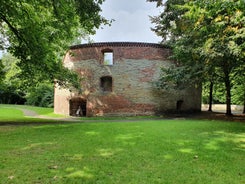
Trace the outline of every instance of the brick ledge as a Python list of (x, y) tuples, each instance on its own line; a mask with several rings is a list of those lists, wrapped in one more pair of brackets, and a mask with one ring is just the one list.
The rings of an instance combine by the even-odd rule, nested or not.
[(140, 42), (96, 42), (94, 43), (89, 43), (76, 45), (70, 46), (70, 49), (89, 48), (87, 47), (145, 47), (162, 48), (169, 48), (166, 45), (154, 43)]

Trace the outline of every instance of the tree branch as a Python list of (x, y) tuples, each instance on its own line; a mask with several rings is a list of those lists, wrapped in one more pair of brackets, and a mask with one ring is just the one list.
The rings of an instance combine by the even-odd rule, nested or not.
[(18, 31), (8, 20), (0, 11), (0, 16), (1, 20), (2, 20), (7, 24), (10, 29), (20, 41), (24, 41), (24, 40), (21, 36)]

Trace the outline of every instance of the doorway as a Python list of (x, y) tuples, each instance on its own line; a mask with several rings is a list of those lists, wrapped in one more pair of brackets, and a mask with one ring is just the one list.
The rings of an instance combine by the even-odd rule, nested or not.
[(182, 106), (184, 101), (182, 100), (178, 100), (176, 104), (176, 108), (177, 112), (180, 112), (182, 110)]
[(87, 114), (87, 103), (85, 99), (79, 98), (72, 98), (69, 103), (70, 103), (70, 113), (69, 111), (70, 116), (86, 116)]

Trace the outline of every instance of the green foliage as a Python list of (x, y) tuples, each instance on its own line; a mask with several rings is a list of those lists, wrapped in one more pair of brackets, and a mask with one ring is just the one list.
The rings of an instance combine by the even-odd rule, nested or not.
[(24, 93), (14, 86), (6, 84), (1, 84), (0, 87), (0, 103), (7, 104), (24, 104), (26, 100), (25, 99), (25, 93)]
[[(164, 12), (159, 16), (151, 18), (153, 23), (157, 24), (153, 30), (167, 40), (166, 42), (173, 48), (173, 59), (177, 61), (179, 66), (187, 68), (179, 71), (184, 78), (198, 79), (204, 81), (213, 80), (217, 78), (219, 83), (222, 81), (225, 85), (227, 109), (227, 114), (231, 113), (230, 109), (231, 99), (231, 88), (236, 84), (232, 84), (233, 78), (234, 76), (242, 78), (244, 72), (245, 46), (245, 33), (244, 35), (245, 16), (244, 12), (245, 8), (245, 2), (237, 0), (236, 1), (224, 0), (217, 1), (209, 0), (205, 1), (195, 0), (188, 1), (182, 0), (166, 0)], [(174, 76), (171, 78), (179, 78)]]
[(179, 36), (180, 27), (184, 26), (184, 22), (183, 21), (182, 16), (186, 10), (185, 10), (181, 8), (177, 8), (177, 6), (182, 6), (186, 3), (185, 2), (184, 0), (170, 0), (166, 1), (163, 5), (162, 0), (149, 0), (147, 1), (153, 2), (157, 2), (157, 6), (164, 6), (164, 11), (158, 16), (150, 17), (153, 24), (154, 22), (155, 26), (155, 27), (151, 29), (156, 32), (157, 35), (162, 37), (163, 38), (163, 42), (166, 43), (170, 40), (169, 39), (173, 40), (177, 40)]
[[(66, 51), (72, 43), (77, 37), (81, 37), (86, 34), (94, 33), (94, 28), (96, 28), (103, 23), (107, 23), (107, 20), (100, 16), (100, 6), (103, 0), (88, 0), (84, 1), (78, 0), (52, 0), (45, 1), (27, 0), (20, 1), (12, 0), (1, 1), (0, 6), (0, 37), (2, 45), (1, 45), (19, 59), (18, 65), (21, 69), (20, 75), (18, 77), (25, 81), (25, 85), (30, 86), (34, 85), (42, 81), (58, 79), (66, 80), (64, 82), (74, 83), (71, 79), (75, 78), (73, 73), (67, 72), (62, 65), (62, 59)], [(76, 78), (75, 83), (78, 82)]]
[[(215, 104), (224, 104), (226, 103), (225, 94), (224, 96), (225, 87), (223, 83), (215, 83), (213, 87), (213, 99), (212, 103)], [(202, 100), (204, 104), (208, 104), (209, 102), (209, 83), (207, 82), (205, 83), (203, 83), (202, 90)]]
[[(2, 60), (4, 68), (5, 76), (4, 84), (8, 85), (6, 86), (11, 86), (16, 88), (16, 89), (18, 88), (24, 92), (25, 87), (22, 85), (24, 85), (23, 81), (17, 76), (20, 75), (21, 70), (20, 69), (17, 65), (17, 64), (19, 61), (18, 59), (9, 53), (5, 53), (4, 55), (3, 53)], [(23, 89), (22, 87), (23, 86)]]
[(52, 84), (46, 83), (40, 83), (39, 85), (28, 92), (26, 96), (26, 104), (29, 105), (37, 106), (42, 107), (53, 107), (54, 95), (54, 86)]
[(3, 71), (7, 74), (6, 75), (5, 79), (0, 87), (0, 103), (9, 104), (23, 104), (26, 102), (27, 104), (45, 107), (53, 107), (53, 100), (54, 96), (53, 81), (52, 83), (45, 81), (47, 82), (40, 82), (36, 85), (37, 87), (33, 86), (31, 87), (27, 87), (25, 81), (21, 80), (18, 76), (21, 72), (20, 68), (17, 65), (17, 64), (19, 60), (14, 57), (11, 54), (7, 53), (3, 55), (2, 60), (4, 67)]
[(4, 66), (1, 59), (0, 60), (0, 85), (2, 83), (5, 77)]
[[(245, 101), (245, 82), (244, 84), (245, 79), (245, 75), (244, 70), (245, 72), (245, 68), (238, 68), (232, 72), (230, 76), (231, 80), (231, 95), (232, 99), (231, 100), (232, 104), (240, 105), (244, 105)], [(214, 84), (213, 97), (213, 102), (211, 103), (225, 103), (226, 101), (224, 93), (225, 89), (225, 87), (224, 83), (220, 82), (221, 80), (219, 76), (214, 74), (213, 77), (215, 76), (216, 79), (215, 80), (211, 79), (209, 80), (213, 80)], [(209, 81), (207, 81), (203, 83), (203, 101), (204, 103), (208, 103), (207, 98), (208, 100), (209, 90)], [(217, 70), (216, 73), (217, 75)]]
[(245, 89), (244, 85), (235, 85), (232, 89), (232, 94), (234, 94), (233, 98), (232, 96), (233, 104), (241, 105), (244, 105), (245, 101)]
[(20, 71), (20, 70), (16, 65), (16, 64), (18, 61), (17, 59), (10, 54), (9, 53), (5, 53), (2, 57), (3, 71), (5, 75), (3, 78), (2, 82), (0, 86), (0, 103), (11, 104), (24, 104), (26, 100), (25, 101), (24, 95), (25, 97), (25, 92), (26, 90), (22, 84), (21, 80), (17, 77), (16, 76)]
[(244, 111), (245, 109), (245, 81), (244, 83), (245, 79), (245, 66), (243, 66), (243, 69), (238, 69), (238, 72), (242, 72), (240, 73), (235, 72), (234, 71), (232, 79), (233, 77), (232, 85), (233, 83), (232, 94), (234, 95), (232, 99), (233, 99), (233, 103), (236, 104), (244, 105)]
[(20, 70), (16, 65), (16, 64), (18, 61), (17, 59), (10, 54), (9, 53), (5, 53), (2, 57), (3, 71), (5, 75), (3, 78), (2, 83), (0, 86), (0, 103), (11, 104), (24, 104), (26, 100), (25, 101), (24, 95), (25, 97), (25, 89), (26, 88), (22, 87), (22, 83), (20, 79), (17, 77), (16, 76), (20, 71)]

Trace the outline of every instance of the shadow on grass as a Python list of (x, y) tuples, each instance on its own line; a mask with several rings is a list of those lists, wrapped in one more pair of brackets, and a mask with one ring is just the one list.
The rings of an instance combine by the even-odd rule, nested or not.
[[(2, 137), (4, 142), (12, 140), (13, 147), (9, 150), (5, 150), (8, 155), (1, 155), (3, 169), (7, 174), (16, 168), (15, 178), (19, 177), (20, 181), (30, 181), (32, 184), (35, 178), (40, 178), (39, 183), (112, 183), (116, 181), (120, 183), (195, 183), (199, 184), (206, 183), (232, 183), (239, 184), (244, 178), (244, 161), (243, 154), (245, 150), (245, 130), (243, 125), (239, 123), (223, 123), (219, 121), (213, 121), (193, 120), (191, 121), (184, 120), (152, 121), (142, 123), (138, 122), (132, 123), (106, 123), (51, 125), (16, 128), (17, 133), (12, 135), (12, 133)], [(21, 179), (23, 172), (18, 173), (19, 167), (23, 167), (27, 162), (33, 171), (30, 178)], [(20, 141), (21, 146), (17, 149), (17, 142)], [(13, 162), (20, 157), (20, 162)], [(26, 139), (32, 140), (26, 144)], [(5, 179), (7, 184), (12, 182)], [(18, 154), (12, 155), (13, 151)], [(9, 177), (5, 174), (5, 178)]]

